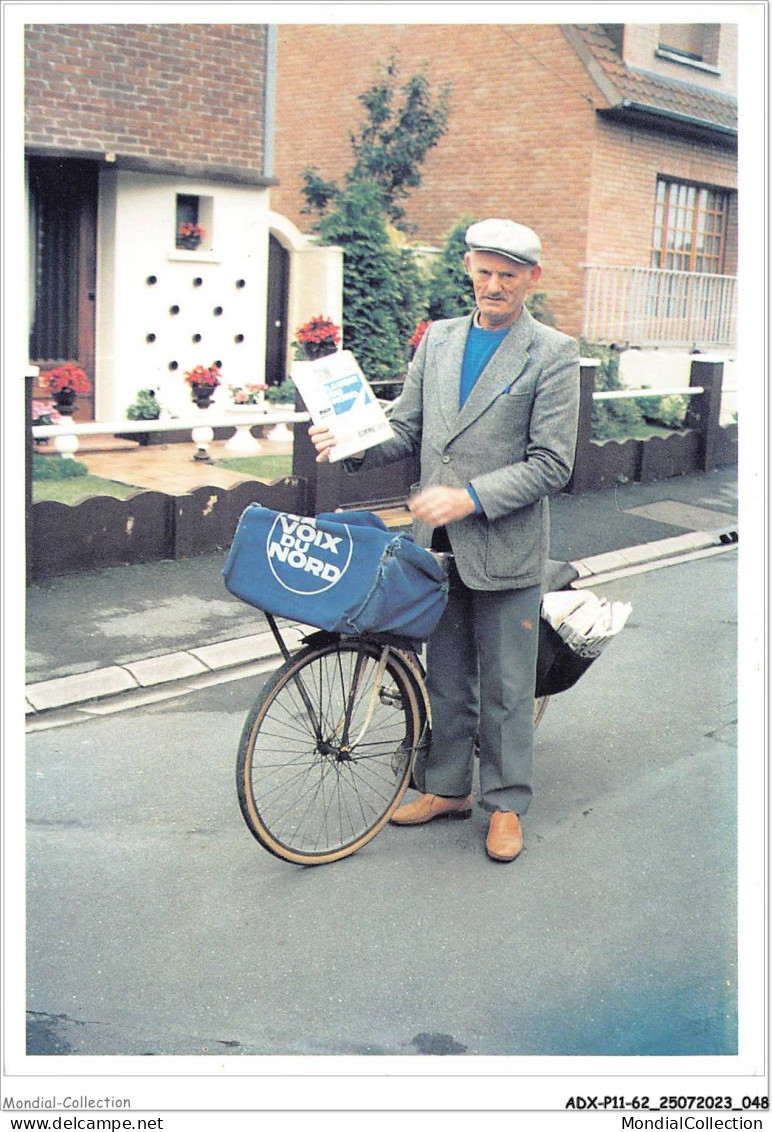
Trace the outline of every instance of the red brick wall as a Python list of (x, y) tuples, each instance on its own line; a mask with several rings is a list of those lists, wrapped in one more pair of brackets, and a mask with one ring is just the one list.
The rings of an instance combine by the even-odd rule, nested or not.
[[(616, 127), (598, 120), (596, 110), (607, 105), (557, 25), (474, 25), (280, 25), (278, 33), (275, 171), (281, 185), (272, 191), (272, 207), (308, 231), (313, 218), (302, 214), (301, 175), (305, 165), (316, 166), (323, 177), (340, 181), (353, 162), (348, 136), (365, 118), (357, 96), (375, 82), (379, 65), (396, 52), (403, 81), (419, 70), (427, 74), (435, 91), (443, 82), (452, 84), (452, 110), (448, 131), (423, 166), (423, 181), (407, 202), (408, 220), (417, 226), (415, 241), (436, 244), (462, 216), (505, 215), (534, 227), (542, 239), (544, 273), (540, 285), (561, 329), (576, 335), (582, 331), (585, 262), (625, 263), (648, 267), (656, 176), (658, 172), (732, 186), (736, 160), (720, 150), (708, 156), (701, 147), (671, 137)], [(320, 81), (320, 70), (310, 62), (310, 43), (328, 81)]]
[[(452, 109), (448, 131), (423, 166), (423, 184), (412, 193), (406, 208), (417, 242), (439, 244), (450, 228), (463, 217), (508, 216), (537, 229), (544, 247), (544, 274), (540, 287), (565, 328), (576, 330), (577, 274), (585, 252), (594, 114), (587, 96), (598, 94), (557, 25), (366, 25), (280, 26), (278, 30), (275, 171), (281, 185), (272, 191), (272, 206), (307, 231), (313, 218), (302, 214), (301, 173), (305, 165), (317, 166), (322, 177), (340, 180), (354, 162), (347, 135), (364, 120), (364, 109), (356, 97), (376, 81), (379, 64), (397, 52), (402, 82), (420, 70), (427, 74), (435, 91), (444, 83), (452, 84)], [(324, 73), (331, 81), (319, 82), (319, 69), (309, 65), (308, 46), (312, 39)]]
[[(601, 265), (650, 265), (656, 184), (658, 176), (733, 190), (737, 188), (737, 165), (735, 155), (723, 150), (706, 151), (702, 146), (664, 134), (631, 129), (599, 121), (595, 150), (593, 186), (589, 219), (588, 262)], [(727, 238), (726, 274), (735, 272), (737, 251), (736, 208), (732, 207)]]
[(80, 152), (106, 152), (217, 167), (230, 167), (262, 175), (266, 30), (264, 25), (83, 25), (49, 24), (27, 26), (25, 34), (26, 142), (29, 147)]

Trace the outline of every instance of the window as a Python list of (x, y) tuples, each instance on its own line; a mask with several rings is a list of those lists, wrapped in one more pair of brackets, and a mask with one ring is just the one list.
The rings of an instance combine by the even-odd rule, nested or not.
[(211, 250), (212, 245), (213, 197), (177, 193), (176, 197), (175, 212), (175, 247), (191, 250), (199, 248)]
[(658, 54), (677, 62), (700, 64), (713, 68), (718, 62), (718, 51), (720, 31), (720, 24), (685, 24), (659, 25), (659, 37)]
[(660, 179), (657, 184), (651, 263), (652, 267), (699, 273), (723, 274), (724, 265), (729, 192), (707, 187)]
[(176, 201), (176, 211), (177, 227), (184, 223), (194, 224), (198, 224), (199, 199), (197, 196), (184, 194), (177, 194)]

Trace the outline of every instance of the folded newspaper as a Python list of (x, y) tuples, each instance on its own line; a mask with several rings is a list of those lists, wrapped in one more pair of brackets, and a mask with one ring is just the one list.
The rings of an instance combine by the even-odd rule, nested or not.
[(339, 351), (316, 360), (293, 362), (290, 375), (297, 388), (314, 423), (326, 425), (337, 439), (329, 455), (330, 462), (339, 461), (378, 444), (394, 435), (386, 416), (351, 352)]
[(632, 610), (632, 604), (617, 601), (610, 603), (604, 598), (599, 598), (590, 591), (568, 591), (547, 592), (542, 599), (542, 615), (572, 650), (581, 657), (595, 658), (623, 628)]

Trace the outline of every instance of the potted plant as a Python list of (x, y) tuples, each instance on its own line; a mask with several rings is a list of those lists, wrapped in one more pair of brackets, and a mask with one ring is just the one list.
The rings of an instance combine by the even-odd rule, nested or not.
[(199, 364), (186, 373), (184, 379), (190, 386), (192, 399), (200, 409), (204, 409), (209, 407), (216, 388), (221, 384), (221, 373), (219, 368), (215, 363), (207, 367)]
[[(43, 426), (56, 424), (61, 420), (61, 416), (52, 403), (37, 401), (33, 400), (31, 406), (31, 420), (32, 426)], [(48, 438), (36, 438), (34, 442), (37, 445), (48, 444)]]
[(295, 400), (295, 386), (291, 378), (287, 378), (280, 383), (268, 386), (266, 394), (266, 398), (270, 405), (275, 406), (286, 406), (289, 408), (294, 408)]
[(47, 386), (60, 413), (65, 416), (71, 416), (75, 410), (75, 402), (78, 395), (90, 393), (91, 385), (84, 370), (71, 363), (66, 363), (43, 374), (41, 379), (43, 384)]
[(264, 406), (266, 394), (269, 388), (267, 384), (262, 383), (260, 384), (245, 384), (241, 386), (229, 385), (228, 387), (234, 407), (250, 406), (254, 408)]
[(292, 344), (298, 360), (315, 360), (335, 352), (340, 341), (340, 329), (327, 316), (317, 315), (296, 330), (296, 339)]
[(189, 222), (182, 222), (178, 229), (176, 239), (176, 247), (179, 249), (194, 250), (198, 248), (206, 234), (205, 230), (200, 224)]
[(144, 389), (138, 391), (135, 402), (127, 409), (127, 418), (130, 420), (154, 420), (159, 418), (161, 409), (154, 390), (150, 389)]
[[(142, 389), (137, 392), (135, 402), (129, 406), (126, 412), (127, 420), (155, 420), (160, 417), (161, 406), (153, 389)], [(146, 446), (152, 443), (166, 443), (163, 434), (155, 433), (116, 434), (117, 437), (135, 440), (142, 446)]]

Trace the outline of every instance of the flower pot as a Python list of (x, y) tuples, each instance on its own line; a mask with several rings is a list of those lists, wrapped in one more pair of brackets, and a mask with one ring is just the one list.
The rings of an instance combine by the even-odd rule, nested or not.
[(313, 361), (332, 354), (336, 352), (336, 346), (325, 343), (305, 343), (303, 347), (307, 359)]
[(192, 399), (200, 409), (205, 409), (209, 407), (214, 393), (214, 387), (208, 385), (198, 384), (191, 385), (191, 393)]
[(196, 250), (200, 245), (201, 241), (201, 237), (196, 235), (179, 237), (177, 241), (177, 248), (188, 250)]
[(56, 392), (52, 392), (52, 397), (61, 415), (65, 416), (69, 416), (73, 414), (75, 410), (76, 394), (74, 390), (70, 389), (64, 389)]

